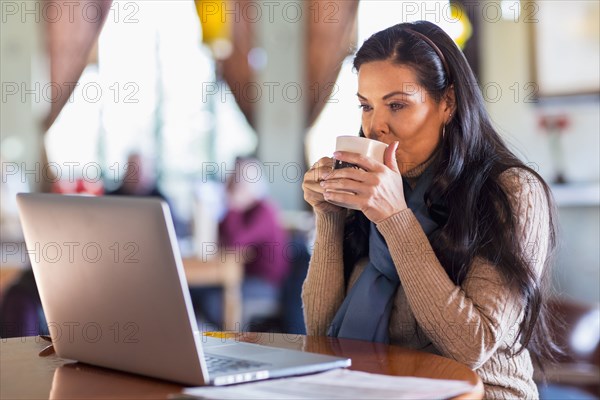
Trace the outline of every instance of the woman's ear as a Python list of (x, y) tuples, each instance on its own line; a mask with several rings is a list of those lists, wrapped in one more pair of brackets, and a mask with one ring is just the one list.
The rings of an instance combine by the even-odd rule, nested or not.
[(443, 98), (444, 106), (444, 111), (446, 120), (446, 124), (450, 122), (452, 118), (455, 113), (456, 107), (456, 99), (455, 94), (454, 85), (450, 85), (446, 91)]

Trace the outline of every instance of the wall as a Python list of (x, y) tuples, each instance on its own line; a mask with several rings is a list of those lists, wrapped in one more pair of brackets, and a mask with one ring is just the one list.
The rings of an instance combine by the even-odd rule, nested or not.
[[(564, 175), (573, 188), (599, 183), (600, 177), (600, 116), (598, 96), (576, 99), (570, 98), (537, 104), (529, 101), (528, 97), (532, 89), (530, 46), (532, 38), (530, 24), (525, 22), (525, 15), (521, 13), (521, 18), (508, 20), (483, 19), (481, 30), (481, 84), (488, 102), (488, 109), (495, 124), (507, 140), (530, 165), (534, 166), (549, 183), (554, 179), (556, 164), (548, 138), (538, 125), (539, 115), (556, 114), (567, 114), (571, 122), (561, 138), (565, 165)], [(592, 186), (592, 200), (583, 206), (568, 206), (559, 199), (559, 216), (562, 233), (562, 244), (555, 272), (555, 286), (562, 295), (586, 302), (598, 302), (600, 298), (600, 253), (597, 246), (600, 241), (600, 212), (598, 204), (598, 186)], [(540, 21), (536, 23), (554, 23), (559, 30), (565, 21)]]

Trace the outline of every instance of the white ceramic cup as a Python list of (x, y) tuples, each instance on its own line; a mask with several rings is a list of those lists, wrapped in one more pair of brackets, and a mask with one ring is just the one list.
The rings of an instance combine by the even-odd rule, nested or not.
[[(343, 151), (355, 153), (372, 158), (382, 163), (384, 162), (384, 154), (385, 150), (388, 146), (387, 144), (374, 140), (362, 137), (352, 136), (340, 136), (336, 138), (336, 151)], [(354, 165), (335, 160), (334, 169), (337, 169), (347, 167), (358, 167)]]
[[(371, 158), (383, 163), (385, 150), (388, 146), (387, 144), (377, 141), (362, 137), (352, 136), (339, 136), (336, 140), (336, 151), (343, 151), (355, 153)], [(340, 161), (334, 159), (334, 164), (333, 169), (350, 168), (360, 168), (353, 164)], [(348, 204), (330, 201), (330, 203), (343, 207), (353, 209), (358, 209), (355, 207)], [(355, 194), (351, 192), (340, 190), (335, 192)]]

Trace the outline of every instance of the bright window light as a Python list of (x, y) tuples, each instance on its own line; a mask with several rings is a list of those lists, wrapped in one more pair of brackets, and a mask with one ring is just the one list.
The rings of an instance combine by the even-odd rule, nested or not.
[(502, 0), (500, 4), (502, 13), (502, 17), (504, 20), (517, 22), (519, 20), (521, 8), (521, 4), (520, 0)]

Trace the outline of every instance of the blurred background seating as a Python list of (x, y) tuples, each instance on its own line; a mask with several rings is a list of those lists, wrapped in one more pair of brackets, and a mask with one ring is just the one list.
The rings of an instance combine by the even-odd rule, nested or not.
[(558, 364), (545, 366), (545, 375), (546, 382), (540, 384), (542, 398), (550, 399), (577, 398), (597, 398), (600, 394), (600, 307), (596, 304), (588, 304), (557, 297), (551, 301), (550, 309), (555, 316), (561, 321), (561, 325), (554, 334), (558, 339), (558, 343), (565, 353)]

